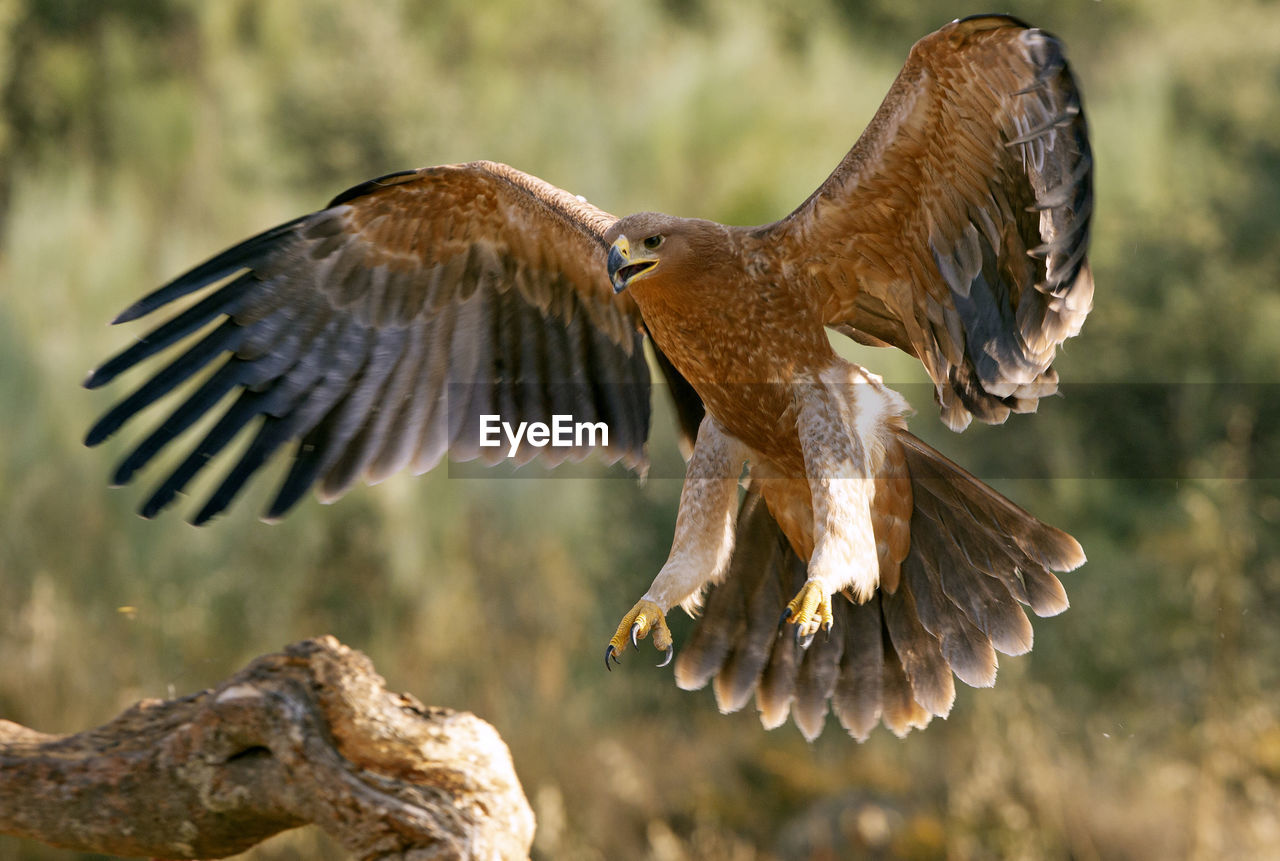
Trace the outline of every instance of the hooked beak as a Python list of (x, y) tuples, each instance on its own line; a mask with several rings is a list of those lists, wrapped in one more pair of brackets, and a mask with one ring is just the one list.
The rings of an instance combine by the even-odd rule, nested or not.
[(607, 271), (616, 294), (625, 290), (630, 282), (643, 273), (655, 267), (658, 263), (657, 259), (648, 258), (632, 261), (630, 253), (629, 241), (625, 235), (619, 237), (610, 248), (607, 258)]

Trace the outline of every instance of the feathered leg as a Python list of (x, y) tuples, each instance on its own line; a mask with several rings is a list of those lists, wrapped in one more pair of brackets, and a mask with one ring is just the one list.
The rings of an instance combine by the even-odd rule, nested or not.
[(724, 432), (711, 416), (707, 415), (701, 423), (682, 490), (672, 549), (668, 559), (645, 594), (623, 618), (606, 649), (606, 668), (625, 649), (629, 639), (634, 646), (652, 631), (654, 647), (667, 652), (663, 666), (671, 660), (674, 644), (664, 616), (673, 605), (680, 604), (688, 610), (695, 608), (706, 584), (722, 579), (733, 553), (738, 496), (738, 480), (748, 453), (744, 445)]
[(818, 384), (798, 392), (797, 429), (812, 500), (813, 522), (813, 551), (808, 564), (808, 580), (783, 612), (784, 619), (795, 625), (796, 637), (805, 644), (821, 629), (829, 630), (833, 622), (831, 596), (844, 589), (861, 604), (870, 598), (880, 582), (880, 560), (874, 533), (872, 509), (877, 472), (884, 459), (884, 443), (905, 406), (895, 392), (885, 389), (878, 378), (849, 363), (839, 361), (824, 372)]

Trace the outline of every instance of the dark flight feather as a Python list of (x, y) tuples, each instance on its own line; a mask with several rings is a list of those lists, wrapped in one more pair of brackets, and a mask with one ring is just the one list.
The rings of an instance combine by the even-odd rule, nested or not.
[[(221, 359), (221, 365), (123, 461), (115, 477), (125, 483), (227, 395), (241, 392), (210, 433), (143, 506), (149, 517), (163, 508), (238, 434), (257, 424), (254, 440), (194, 518), (201, 523), (225, 509), (250, 478), (289, 442), (294, 444), (293, 464), (266, 515), (276, 519), (317, 483), (324, 499), (337, 497), (360, 479), (379, 480), (405, 464), (429, 469), (448, 449), (457, 460), (479, 457), (479, 416), (500, 411), (506, 421), (547, 421), (549, 410), (609, 423), (612, 438), (595, 446), (606, 460), (643, 470), (649, 425), (649, 374), (642, 347), (642, 325), (633, 304), (615, 297), (604, 272), (603, 232), (615, 219), (575, 197), (503, 165), (477, 163), (387, 175), (339, 194), (328, 208), (265, 231), (211, 258), (125, 309), (116, 322), (134, 320), (200, 290), (214, 289), (98, 368), (85, 383), (93, 389), (209, 326), (209, 332), (102, 417), (85, 438), (91, 446), (102, 442), (133, 417)], [(540, 456), (550, 464), (585, 456), (592, 447), (569, 450), (524, 446), (516, 462)], [(490, 462), (506, 452), (483, 452)]]

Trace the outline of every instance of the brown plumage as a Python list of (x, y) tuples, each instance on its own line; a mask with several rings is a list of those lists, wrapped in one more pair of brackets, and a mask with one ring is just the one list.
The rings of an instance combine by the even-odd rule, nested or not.
[[(1019, 602), (1046, 616), (1067, 607), (1055, 575), (1084, 561), (1078, 543), (1010, 503), (905, 431), (906, 404), (876, 377), (832, 352), (827, 328), (918, 356), (932, 377), (944, 419), (954, 429), (1030, 410), (1057, 386), (1051, 362), (1058, 343), (1077, 332), (1091, 304), (1092, 282), (1086, 258), (1092, 199), (1092, 164), (1079, 97), (1056, 39), (1008, 17), (985, 16), (953, 23), (919, 42), (868, 129), (826, 182), (789, 217), (750, 229), (644, 212), (618, 220), (577, 197), (504, 165), (481, 161), (396, 174), (356, 186), (319, 211), (253, 237), (170, 282), (122, 313), (116, 322), (135, 319), (199, 290), (206, 294), (95, 371), (86, 383), (93, 388), (201, 330), (202, 335), (97, 423), (86, 440), (96, 445), (140, 411), (214, 364), (218, 365), (121, 464), (114, 478), (121, 484), (230, 393), (232, 404), (142, 508), (153, 516), (246, 427), (253, 440), (194, 519), (201, 523), (225, 508), (250, 476), (282, 448), (292, 449), (292, 465), (266, 516), (281, 517), (311, 486), (333, 499), (359, 479), (374, 482), (406, 466), (423, 472), (445, 457), (499, 461), (507, 449), (482, 445), (481, 416), (541, 423), (558, 414), (609, 426), (603, 458), (643, 470), (650, 411), (646, 339), (675, 399), (690, 460), (671, 557), (610, 642), (606, 663), (641, 636), (670, 651), (665, 612), (676, 603), (705, 609), (675, 668), (678, 683), (693, 688), (712, 680), (721, 709), (739, 709), (754, 692), (766, 726), (792, 716), (808, 738), (821, 731), (829, 705), (849, 732), (862, 739), (879, 720), (900, 734), (951, 708), (954, 674), (971, 685), (993, 684), (997, 650), (1016, 655), (1031, 647), (1031, 630)], [(592, 446), (538, 447), (525, 442), (513, 453), (517, 461), (580, 459)], [(739, 510), (737, 484), (745, 462), (749, 494)], [(784, 611), (796, 636), (777, 636)]]

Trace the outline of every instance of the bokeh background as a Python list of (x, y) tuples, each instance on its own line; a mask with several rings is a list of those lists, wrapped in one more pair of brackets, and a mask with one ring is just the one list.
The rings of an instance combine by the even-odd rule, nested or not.
[[(1074, 606), (1064, 617), (1037, 621), (1034, 653), (1004, 662), (994, 690), (961, 690), (951, 717), (901, 741), (881, 729), (859, 746), (832, 723), (812, 746), (790, 725), (766, 734), (752, 709), (721, 717), (709, 692), (684, 693), (645, 655), (606, 675), (599, 660), (606, 639), (666, 556), (680, 486), (673, 478), (640, 483), (592, 463), (547, 478), (538, 466), (484, 477), (455, 468), (357, 490), (332, 507), (306, 501), (280, 526), (256, 521), (273, 481), (264, 476), (229, 515), (201, 530), (182, 522), (192, 504), (147, 523), (132, 514), (160, 469), (124, 491), (106, 488), (109, 467), (149, 422), (96, 451), (80, 446), (89, 422), (129, 385), (91, 394), (78, 387), (88, 368), (142, 331), (105, 326), (135, 296), (236, 240), (318, 206), (345, 187), (395, 169), (480, 158), (507, 161), (621, 214), (645, 208), (751, 224), (783, 216), (825, 178), (864, 127), (915, 40), (956, 16), (988, 10), (968, 0), (726, 0), (360, 3), (331, 0), (0, 0), (0, 716), (49, 732), (76, 731), (105, 721), (138, 699), (194, 692), (293, 640), (329, 632), (370, 654), (392, 688), (483, 716), (504, 734), (539, 820), (535, 859), (1144, 858), (1280, 857), (1280, 415), (1280, 5), (1240, 0), (1007, 0), (1006, 9), (1063, 37), (1084, 93), (1097, 163), (1094, 314), (1060, 359), (1064, 396), (1002, 426), (948, 434), (919, 386), (913, 428), (1044, 519), (1079, 536), (1091, 561), (1064, 580)], [(312, 828), (276, 838), (243, 857), (257, 860), (343, 857)], [(923, 380), (914, 363), (881, 350), (857, 354), (894, 384)], [(62, 860), (85, 857), (0, 837), (0, 859)], [(656, 461), (677, 464), (669, 414), (660, 403), (651, 450)], [(677, 644), (690, 628), (673, 613)]]

